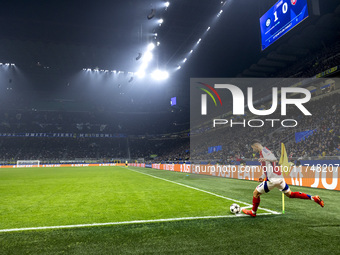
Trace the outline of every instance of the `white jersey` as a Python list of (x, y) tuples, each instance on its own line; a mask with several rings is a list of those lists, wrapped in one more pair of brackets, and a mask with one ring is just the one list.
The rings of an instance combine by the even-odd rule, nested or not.
[(284, 179), (281, 172), (281, 167), (278, 166), (276, 162), (277, 160), (277, 158), (275, 156), (268, 148), (264, 147), (263, 148), (260, 153), (260, 157), (265, 159), (267, 161), (261, 162), (262, 166), (262, 169), (267, 181), (274, 182), (279, 182), (283, 180), (281, 179)]

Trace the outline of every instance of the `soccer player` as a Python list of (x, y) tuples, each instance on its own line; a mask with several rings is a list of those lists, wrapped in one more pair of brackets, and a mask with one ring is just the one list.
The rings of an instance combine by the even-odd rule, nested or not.
[(277, 164), (277, 160), (273, 153), (267, 148), (262, 146), (259, 140), (253, 140), (250, 145), (254, 151), (260, 154), (259, 160), (261, 163), (263, 171), (263, 175), (259, 179), (260, 183), (256, 188), (253, 193), (253, 205), (252, 210), (243, 209), (242, 212), (253, 217), (256, 217), (256, 212), (259, 206), (260, 202), (260, 198), (261, 194), (268, 193), (271, 189), (277, 188), (284, 193), (287, 197), (292, 198), (297, 198), (311, 200), (317, 203), (322, 207), (324, 207), (324, 203), (319, 196), (312, 196), (304, 193), (298, 192), (291, 192), (290, 188), (286, 183), (284, 178), (282, 175), (280, 167)]

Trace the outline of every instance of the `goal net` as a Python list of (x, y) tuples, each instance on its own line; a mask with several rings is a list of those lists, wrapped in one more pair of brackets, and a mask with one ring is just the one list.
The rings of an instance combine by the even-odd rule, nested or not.
[(18, 160), (17, 163), (17, 165), (15, 166), (20, 167), (39, 167), (40, 165), (40, 161), (38, 160)]

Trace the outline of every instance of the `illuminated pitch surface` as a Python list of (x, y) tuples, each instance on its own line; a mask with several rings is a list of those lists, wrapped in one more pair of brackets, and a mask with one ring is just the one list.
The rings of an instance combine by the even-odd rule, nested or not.
[[(83, 167), (79, 168), (58, 168), (6, 169), (0, 170), (1, 211), (0, 222), (0, 229), (65, 225), (143, 220), (160, 219), (183, 217), (208, 216), (231, 214), (228, 207), (234, 202), (202, 192), (137, 173), (122, 167)], [(180, 179), (187, 176), (181, 175)]]
[[(161, 254), (208, 254), (213, 252), (223, 254), (233, 250), (238, 254), (247, 254), (251, 251), (258, 255), (264, 249), (270, 254), (278, 254), (276, 245), (267, 246), (267, 242), (278, 245), (284, 243), (281, 254), (299, 253), (304, 254), (319, 254), (325, 251), (335, 255), (338, 250), (339, 227), (340, 192), (293, 187), (293, 191), (300, 191), (308, 193), (318, 193), (327, 204), (322, 208), (310, 201), (286, 200), (286, 215), (278, 215), (260, 216), (256, 218), (246, 217), (236, 217), (230, 214), (229, 207), (232, 202), (208, 194), (131, 171), (134, 170), (194, 187), (227, 197), (251, 203), (253, 190), (257, 184), (256, 182), (195, 175), (150, 169), (113, 167), (93, 167), (91, 168), (15, 169), (0, 169), (0, 190), (1, 194), (0, 213), (1, 228), (44, 226), (119, 221), (124, 220), (184, 217), (185, 216), (221, 215), (232, 216), (228, 218), (107, 226), (0, 233), (0, 254), (126, 254), (154, 253)], [(276, 190), (262, 196), (261, 207), (281, 211), (281, 193)], [(262, 241), (252, 237), (255, 233), (259, 236)], [(286, 235), (285, 242), (282, 235)]]

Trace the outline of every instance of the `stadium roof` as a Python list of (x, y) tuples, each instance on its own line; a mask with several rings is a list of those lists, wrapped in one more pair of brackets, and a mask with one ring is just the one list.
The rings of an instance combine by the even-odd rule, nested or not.
[[(94, 68), (135, 72), (139, 69), (140, 62), (135, 59), (139, 53), (143, 53), (150, 42), (161, 43), (155, 52), (151, 67), (174, 71), (181, 66), (178, 78), (185, 78), (185, 83), (189, 84), (187, 77), (223, 77), (240, 75), (245, 76), (270, 76), (306, 56), (312, 51), (322, 48), (324, 44), (339, 39), (339, 23), (340, 8), (335, 1), (321, 1), (322, 16), (300, 27), (265, 51), (260, 51), (259, 26), (258, 20), (261, 14), (273, 4), (276, 0), (266, 1), (200, 0), (196, 1), (182, 0), (169, 1), (170, 5), (166, 8), (165, 1), (146, 0), (110, 1), (46, 1), (40, 0), (32, 2), (14, 0), (3, 3), (0, 13), (0, 20), (3, 24), (0, 35), (0, 57), (2, 62), (15, 63), (20, 66), (40, 65), (58, 69), (69, 69)], [(154, 11), (154, 17), (150, 19), (146, 17)], [(158, 23), (159, 19), (164, 19), (160, 27)]]

